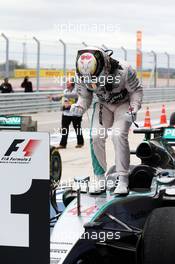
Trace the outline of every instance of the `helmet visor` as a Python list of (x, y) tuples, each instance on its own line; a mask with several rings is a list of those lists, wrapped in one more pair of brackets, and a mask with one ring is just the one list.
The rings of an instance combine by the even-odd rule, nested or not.
[(76, 71), (78, 75), (83, 76), (89, 76), (89, 75), (98, 77), (102, 71), (104, 67), (104, 58), (102, 52), (98, 50), (79, 50), (78, 53), (76, 61)]

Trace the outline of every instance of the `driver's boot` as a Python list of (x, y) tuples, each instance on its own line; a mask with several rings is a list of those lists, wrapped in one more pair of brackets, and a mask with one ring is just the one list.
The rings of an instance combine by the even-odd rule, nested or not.
[(89, 193), (92, 194), (100, 194), (106, 191), (106, 178), (104, 174), (102, 175), (94, 175), (93, 178), (92, 177), (89, 183)]
[(128, 175), (123, 175), (125, 176), (118, 176), (118, 180), (116, 180), (115, 186), (116, 186), (114, 190), (114, 195), (127, 195), (129, 192), (129, 187), (128, 189), (129, 182)]

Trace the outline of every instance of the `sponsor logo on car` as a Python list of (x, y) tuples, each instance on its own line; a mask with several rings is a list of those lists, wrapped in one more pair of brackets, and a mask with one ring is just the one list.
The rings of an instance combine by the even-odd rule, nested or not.
[(19, 116), (5, 117), (7, 116), (0, 116), (0, 125), (3, 126), (21, 126), (21, 117)]
[(175, 128), (166, 128), (164, 131), (164, 135), (162, 136), (166, 139), (173, 140), (175, 140)]

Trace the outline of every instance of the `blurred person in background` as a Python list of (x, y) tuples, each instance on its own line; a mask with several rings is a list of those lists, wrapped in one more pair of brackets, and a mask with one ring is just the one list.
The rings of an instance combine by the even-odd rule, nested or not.
[(77, 138), (77, 145), (74, 147), (79, 148), (83, 147), (84, 143), (84, 137), (83, 139), (81, 124), (82, 120), (82, 116), (77, 115), (73, 115), (70, 111), (71, 105), (77, 102), (78, 98), (77, 89), (76, 91), (74, 80), (72, 77), (67, 83), (67, 87), (64, 91), (64, 94), (60, 96), (54, 97), (48, 97), (53, 101), (58, 101), (62, 100), (62, 112), (63, 110), (62, 117), (62, 122), (61, 135), (62, 135), (59, 147), (57, 148), (61, 149), (65, 149), (67, 145), (67, 143), (69, 132), (69, 127), (72, 122), (72, 124), (75, 130)]
[(13, 91), (12, 85), (10, 84), (8, 78), (5, 78), (3, 83), (1, 84), (0, 89), (1, 93), (12, 93)]
[(21, 85), (22, 88), (24, 88), (24, 92), (33, 92), (33, 88), (32, 83), (33, 82), (29, 81), (29, 77), (27, 76), (26, 76), (23, 81)]

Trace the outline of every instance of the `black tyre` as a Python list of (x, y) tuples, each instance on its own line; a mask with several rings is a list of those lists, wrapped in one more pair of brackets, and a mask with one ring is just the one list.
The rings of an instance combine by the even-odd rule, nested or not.
[(175, 262), (175, 207), (166, 207), (164, 208), (159, 208), (154, 210), (148, 218), (145, 225), (143, 233), (143, 256), (142, 254), (143, 260), (142, 264), (174, 264)]
[(60, 154), (58, 148), (52, 146), (50, 149), (50, 176), (51, 188), (55, 188), (53, 187), (58, 184), (61, 178), (62, 172), (62, 163)]
[(75, 192), (72, 192), (72, 189), (68, 189), (64, 191), (63, 196), (63, 203), (66, 208), (77, 196)]
[(175, 126), (175, 112), (173, 112), (170, 117), (170, 126)]

